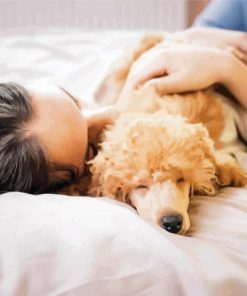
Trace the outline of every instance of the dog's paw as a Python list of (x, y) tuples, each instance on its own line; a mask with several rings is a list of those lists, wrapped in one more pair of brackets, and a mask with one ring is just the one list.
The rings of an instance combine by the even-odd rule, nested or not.
[(244, 187), (247, 183), (247, 174), (243, 171), (239, 165), (233, 157), (229, 155), (221, 155), (217, 157), (217, 171), (216, 169), (217, 182), (219, 186), (225, 186)]

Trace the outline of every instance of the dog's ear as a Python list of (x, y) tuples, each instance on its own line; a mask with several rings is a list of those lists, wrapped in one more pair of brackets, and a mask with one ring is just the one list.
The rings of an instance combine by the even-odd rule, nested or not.
[[(122, 181), (123, 177), (119, 172), (121, 171), (124, 176), (124, 170), (118, 170), (113, 162), (110, 158), (105, 157), (104, 153), (100, 151), (94, 159), (89, 162), (90, 166), (90, 171), (92, 175), (90, 184), (88, 192), (90, 195), (97, 196), (106, 196), (110, 198), (114, 198), (121, 201), (125, 201), (126, 195), (127, 190), (123, 189)], [(127, 186), (125, 183), (125, 187)]]
[(200, 194), (213, 195), (216, 193), (217, 189), (216, 165), (214, 143), (210, 137), (208, 131), (204, 125), (200, 124), (193, 124), (194, 134), (195, 136), (196, 146), (201, 152), (201, 156), (200, 163), (198, 163), (199, 168), (198, 168), (196, 177), (193, 185), (193, 189), (194, 193)]
[(217, 179), (219, 186), (227, 186), (242, 187), (246, 185), (247, 183), (247, 175), (246, 173), (237, 162), (235, 158), (231, 155), (222, 151), (217, 151), (216, 155), (217, 169)]
[(94, 159), (90, 160), (88, 164), (89, 164), (89, 169), (92, 176), (90, 186), (89, 184), (88, 194), (95, 196), (103, 196), (104, 194), (104, 189), (103, 191), (105, 176), (104, 177), (105, 170), (104, 170), (106, 163), (107, 160), (106, 160), (100, 150), (97, 155)]
[(195, 134), (197, 141), (197, 142), (203, 150), (206, 158), (210, 159), (211, 162), (215, 164), (216, 163), (215, 158), (215, 154), (214, 141), (210, 138), (209, 133), (207, 129), (203, 124), (199, 123), (197, 124), (193, 124)]

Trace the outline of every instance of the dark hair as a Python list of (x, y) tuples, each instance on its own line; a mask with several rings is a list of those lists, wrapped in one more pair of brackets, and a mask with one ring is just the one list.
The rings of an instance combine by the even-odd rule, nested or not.
[(56, 190), (66, 184), (72, 181), (77, 175), (77, 170), (72, 166), (60, 166), (50, 163), (47, 159), (45, 149), (38, 137), (27, 131), (28, 124), (33, 117), (34, 113), (32, 106), (31, 96), (25, 88), (15, 83), (1, 83), (0, 86), (0, 192), (19, 191), (37, 194)]

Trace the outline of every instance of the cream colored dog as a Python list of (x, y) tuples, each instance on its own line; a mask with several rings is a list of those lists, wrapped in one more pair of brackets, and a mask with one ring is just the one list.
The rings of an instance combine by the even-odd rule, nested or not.
[(223, 107), (220, 95), (211, 88), (203, 91), (178, 95), (165, 95), (152, 88), (145, 89), (141, 88), (118, 101), (119, 96), (126, 80), (132, 64), (141, 54), (163, 40), (163, 36), (147, 36), (140, 43), (134, 52), (122, 61), (122, 66), (112, 71), (105, 83), (104, 101), (110, 102), (114, 101), (123, 106), (122, 114), (115, 124), (107, 129), (104, 133), (98, 154), (90, 163), (90, 169), (92, 176), (89, 193), (94, 196), (106, 196), (130, 203), (142, 217), (160, 226), (170, 232), (182, 234), (190, 228), (190, 222), (188, 214), (189, 197), (193, 194), (215, 195), (220, 186), (244, 186), (247, 181), (246, 175), (232, 156), (219, 151), (221, 147), (220, 138), (225, 125)]

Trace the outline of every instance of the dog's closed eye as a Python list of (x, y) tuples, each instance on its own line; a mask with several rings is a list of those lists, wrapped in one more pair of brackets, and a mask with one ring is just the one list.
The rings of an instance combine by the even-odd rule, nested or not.
[(137, 212), (137, 209), (132, 203), (129, 197), (130, 196), (127, 196), (125, 202), (126, 200), (126, 203), (133, 207)]
[(185, 182), (185, 179), (182, 177), (176, 180), (178, 181), (175, 182), (180, 183)]
[(145, 185), (140, 185), (136, 187), (138, 188), (136, 189), (147, 189), (149, 187)]

